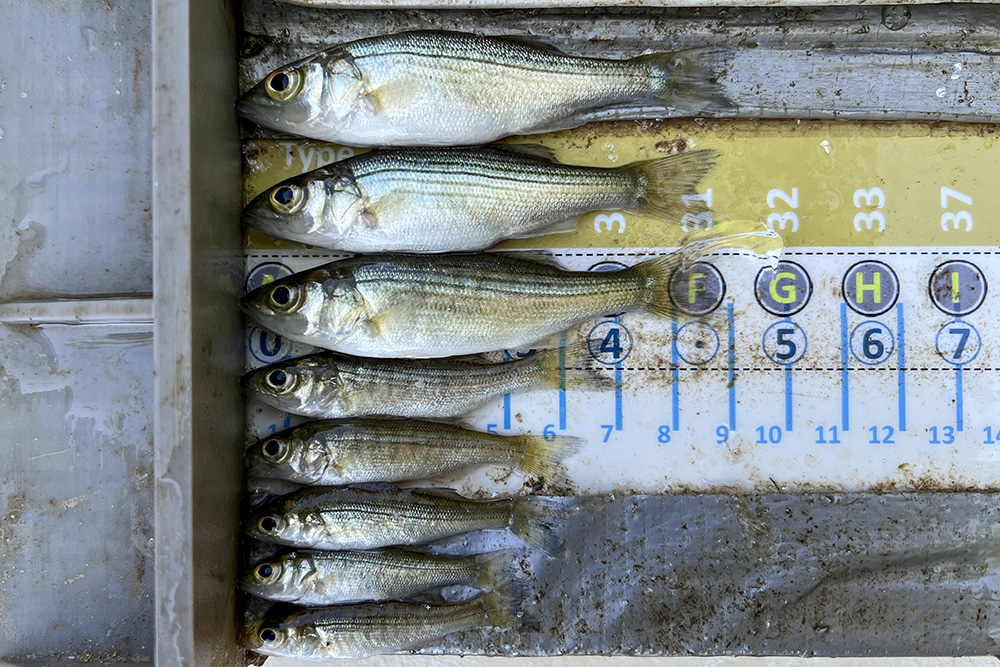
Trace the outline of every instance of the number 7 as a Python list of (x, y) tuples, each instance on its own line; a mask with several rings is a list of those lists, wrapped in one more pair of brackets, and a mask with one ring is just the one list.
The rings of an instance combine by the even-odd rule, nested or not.
[(614, 425), (601, 425), (601, 429), (602, 428), (606, 430), (603, 440), (604, 444), (608, 442), (614, 428)]
[(970, 329), (966, 328), (951, 328), (947, 331), (951, 334), (959, 335), (960, 339), (952, 358), (955, 360), (959, 360), (970, 336)]
[(949, 187), (942, 186), (941, 191), (941, 208), (948, 208), (948, 199), (953, 198), (967, 205), (973, 205), (973, 198)]

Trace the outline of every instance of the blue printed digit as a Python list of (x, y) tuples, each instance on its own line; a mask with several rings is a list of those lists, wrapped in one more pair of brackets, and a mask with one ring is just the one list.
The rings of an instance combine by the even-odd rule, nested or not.
[(599, 349), (601, 353), (611, 353), (614, 359), (619, 359), (622, 355), (622, 349), (620, 341), (620, 328), (612, 328), (605, 336)]

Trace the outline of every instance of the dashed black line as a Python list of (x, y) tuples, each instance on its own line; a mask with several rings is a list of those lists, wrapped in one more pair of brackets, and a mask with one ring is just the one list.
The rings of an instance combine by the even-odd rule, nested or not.
[[(963, 256), (992, 256), (1000, 254), (1000, 250), (950, 250), (946, 252), (939, 250), (922, 250), (918, 251), (898, 250), (852, 251), (803, 251), (786, 249), (782, 255), (787, 257), (802, 256), (864, 256), (868, 257), (889, 256), (936, 256), (940, 257)], [(673, 254), (673, 251), (651, 252), (609, 252), (605, 253), (583, 252), (555, 252), (550, 254), (556, 257), (582, 257), (595, 258), (618, 257), (649, 257)], [(249, 253), (244, 256), (250, 259), (329, 259), (350, 257), (350, 254), (321, 254), (261, 253)], [(724, 251), (711, 253), (711, 256), (745, 256), (745, 253)]]
[[(846, 369), (838, 366), (834, 367), (736, 367), (732, 369), (728, 367), (701, 367), (679, 366), (675, 369), (682, 372), (748, 372), (782, 372), (789, 370), (796, 372), (841, 372)], [(846, 370), (850, 372), (880, 372), (884, 373), (897, 372), (901, 370), (905, 372), (954, 372), (957, 367), (905, 367), (901, 369), (897, 366), (879, 367), (864, 366), (860, 367), (849, 366)], [(621, 371), (640, 372), (672, 372), (675, 367), (626, 367), (622, 366)], [(615, 371), (614, 365), (600, 367), (568, 367), (568, 369), (582, 371)], [(962, 367), (962, 372), (995, 372), (1000, 371), (1000, 367), (982, 367), (966, 368)]]

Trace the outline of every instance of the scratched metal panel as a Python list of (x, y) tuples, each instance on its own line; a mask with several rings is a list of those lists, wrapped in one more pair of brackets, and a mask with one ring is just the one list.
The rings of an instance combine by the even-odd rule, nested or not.
[[(151, 661), (153, 645), (152, 336), (150, 327), (0, 326), (0, 581), (0, 663), (72, 664), (87, 661), (126, 663)], [(151, 293), (149, 2), (0, 1), (0, 12), (7, 27), (0, 48), (0, 301), (92, 294)]]
[(579, 507), (567, 518), (565, 558), (546, 560), (534, 554), (526, 558), (528, 597), (521, 628), (511, 631), (480, 630), (452, 636), (425, 653), (540, 655), (575, 654), (681, 655), (688, 654), (777, 655), (994, 655), (1000, 647), (1000, 564), (997, 540), (1000, 498), (992, 494), (832, 495), (775, 495), (765, 496), (627, 496), (567, 501)]
[[(720, 46), (730, 50), (719, 80), (725, 92), (739, 107), (720, 116), (783, 118), (844, 118), (997, 121), (1000, 117), (1000, 5), (949, 5), (883, 9), (878, 6), (805, 8), (647, 9), (641, 8), (480, 11), (383, 10), (379, 12), (303, 7), (272, 0), (244, 1), (244, 33), (242, 37), (241, 90), (282, 64), (325, 47), (371, 35), (418, 29), (443, 29), (535, 37), (573, 54), (603, 57), (626, 57), (648, 51)], [(665, 109), (650, 107), (640, 110), (647, 117), (663, 116)]]
[[(749, 496), (697, 495), (675, 496), (628, 496), (566, 500), (565, 557), (548, 560), (501, 533), (475, 534), (436, 546), (443, 553), (462, 553), (512, 547), (520, 560), (512, 567), (526, 590), (519, 627), (503, 630), (488, 628), (453, 634), (418, 653), (433, 654), (541, 656), (566, 655), (824, 655), (837, 656), (994, 655), (1000, 647), (1000, 566), (997, 547), (998, 495), (937, 493), (898, 495), (829, 494)], [(308, 664), (282, 660), (283, 665)]]

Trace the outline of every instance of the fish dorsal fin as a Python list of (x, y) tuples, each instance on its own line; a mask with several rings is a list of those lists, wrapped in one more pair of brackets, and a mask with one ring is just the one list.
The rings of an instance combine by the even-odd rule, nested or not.
[(556, 55), (567, 55), (564, 51), (550, 44), (535, 38), (522, 35), (502, 35), (495, 38), (500, 39), (533, 49)]
[(489, 251), (489, 254), (502, 256), (517, 260), (528, 261), (549, 266), (563, 270), (567, 270), (561, 264), (556, 256), (549, 251), (544, 249), (527, 249), (523, 250), (515, 250)]
[(549, 147), (539, 144), (528, 143), (524, 144), (504, 144), (494, 145), (493, 147), (500, 150), (512, 153), (543, 159), (552, 162), (558, 162), (553, 149)]
[(441, 498), (466, 502), (471, 502), (472, 499), (463, 496), (453, 489), (447, 488), (420, 488), (409, 490), (413, 495), (431, 498)]

